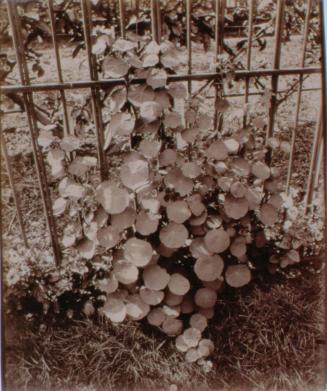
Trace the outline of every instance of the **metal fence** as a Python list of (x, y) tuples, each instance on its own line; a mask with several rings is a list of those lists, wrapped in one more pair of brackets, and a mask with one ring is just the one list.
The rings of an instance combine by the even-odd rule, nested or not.
[[(34, 159), (43, 206), (44, 213), (51, 240), (55, 261), (58, 266), (61, 260), (61, 253), (46, 172), (46, 169), (41, 150), (37, 142), (38, 128), (33, 97), (33, 93), (40, 92), (57, 91), (60, 95), (63, 111), (64, 134), (70, 134), (68, 112), (66, 98), (66, 91), (74, 89), (87, 89), (91, 91), (91, 100), (93, 117), (96, 133), (97, 150), (101, 180), (106, 179), (108, 169), (104, 149), (104, 133), (100, 102), (100, 89), (125, 84), (125, 79), (115, 79), (105, 80), (99, 79), (95, 57), (92, 53), (91, 33), (92, 29), (91, 9), (89, 0), (81, 0), (85, 44), (87, 53), (89, 72), (89, 80), (69, 82), (64, 81), (60, 56), (58, 39), (55, 29), (55, 17), (53, 0), (47, 0), (58, 81), (54, 83), (44, 83), (32, 84), (29, 75), (21, 30), (21, 22), (17, 10), (17, 0), (7, 0), (7, 7), (20, 79), (20, 85), (2, 85), (0, 89), (1, 93), (18, 93), (22, 96), (27, 117)], [(303, 43), (301, 55), (301, 66), (294, 68), (280, 68), (285, 0), (278, 0), (275, 27), (273, 61), (273, 67), (269, 69), (252, 69), (251, 65), (254, 36), (254, 20), (256, 9), (256, 0), (249, 0), (247, 36), (246, 63), (246, 69), (235, 70), (235, 78), (245, 80), (244, 103), (249, 102), (249, 96), (257, 94), (250, 91), (250, 79), (262, 76), (269, 76), (271, 80), (271, 95), (266, 135), (267, 139), (273, 135), (277, 104), (278, 80), (280, 76), (291, 75), (298, 75), (297, 94), (286, 187), (288, 192), (293, 168), (294, 154), (301, 103), (304, 76), (312, 74), (321, 73), (321, 67), (305, 67), (306, 52), (309, 31), (310, 11), (314, 0), (308, 0), (304, 26)], [(222, 76), (219, 72), (203, 73), (193, 71), (191, 35), (192, 0), (185, 0), (186, 16), (186, 41), (188, 60), (186, 73), (168, 76), (168, 82), (185, 81), (188, 85), (188, 91), (192, 92), (192, 81), (218, 81)], [(322, 118), (322, 103), (314, 135), (310, 160), (309, 176), (306, 186), (305, 211), (312, 201), (315, 178), (319, 169), (322, 158), (322, 144), (324, 137)], [(226, 0), (215, 0), (215, 53), (216, 57), (224, 51), (224, 16), (226, 8)], [(13, 177), (9, 158), (4, 137), (1, 135), (2, 150), (9, 177), (22, 236), (26, 246), (28, 246), (20, 204)], [(151, 0), (151, 24), (152, 36), (158, 43), (161, 39), (160, 0)], [(119, 7), (121, 36), (125, 36), (124, 0), (119, 0)], [(146, 81), (141, 78), (135, 78), (130, 82), (140, 84)], [(221, 119), (216, 113), (215, 120), (215, 125), (221, 125)], [(222, 93), (217, 87), (215, 99), (219, 98)], [(248, 119), (244, 118), (245, 125)], [(138, 7), (137, 0), (134, 5)]]

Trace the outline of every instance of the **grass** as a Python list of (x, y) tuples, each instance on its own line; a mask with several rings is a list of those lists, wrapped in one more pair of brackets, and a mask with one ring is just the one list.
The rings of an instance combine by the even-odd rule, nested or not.
[(175, 350), (173, 342), (154, 329), (134, 323), (130, 323), (114, 326), (107, 322), (75, 321), (65, 325), (55, 324), (39, 326), (16, 319), (18, 326), (10, 329), (15, 331), (7, 341), (5, 360), (7, 391), (114, 391), (169, 390), (172, 384), (180, 390), (240, 390), (317, 391), (323, 389), (322, 368), (322, 336), (321, 324), (322, 314), (321, 275), (303, 274), (292, 279), (280, 278), (277, 283), (259, 282), (254, 286), (237, 291), (227, 290), (223, 292), (217, 307), (217, 313), (208, 331), (217, 348), (212, 360), (214, 365), (211, 373), (205, 374), (197, 364), (186, 363), (182, 355)]
[[(322, 314), (322, 307), (321, 287), (317, 277), (299, 276), (293, 280), (285, 280), (275, 285), (257, 286), (247, 294), (238, 294), (233, 302), (223, 301), (218, 308), (218, 319), (212, 331), (218, 348), (213, 359), (217, 364), (222, 378), (229, 379), (229, 387), (236, 390), (243, 388), (248, 390), (322, 390), (323, 353), (324, 349), (321, 324)], [(229, 376), (234, 370), (235, 376)], [(219, 326), (219, 318), (223, 320)]]

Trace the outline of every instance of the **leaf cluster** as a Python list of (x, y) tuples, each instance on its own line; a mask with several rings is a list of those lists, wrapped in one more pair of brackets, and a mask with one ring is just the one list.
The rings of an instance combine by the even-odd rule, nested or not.
[[(260, 254), (272, 255), (265, 263), (272, 271), (300, 261), (299, 249), (303, 243), (292, 243), (291, 247), (279, 246), (278, 251), (271, 251), (272, 243), (264, 232), (276, 229), (282, 220), (284, 201), (280, 194), (279, 171), (267, 164), (266, 156), (270, 147), (258, 144), (255, 138), (255, 125), (222, 134), (214, 130), (211, 115), (199, 109), (200, 98), (188, 96), (184, 83), (167, 83), (168, 75), (180, 67), (185, 59), (184, 52), (165, 40), (160, 45), (153, 41), (118, 39), (112, 33), (98, 37), (93, 49), (104, 78), (125, 78), (126, 84), (103, 92), (102, 102), (107, 120), (104, 146), (110, 167), (107, 180), (100, 182), (95, 179), (97, 160), (95, 156), (85, 153), (86, 136), (78, 133), (61, 138), (54, 135), (51, 128), (43, 130), (38, 141), (46, 153), (51, 174), (58, 183), (58, 196), (53, 205), (55, 216), (70, 215), (70, 223), (63, 229), (62, 246), (77, 252), (85, 264), (96, 262), (102, 265), (103, 274), (92, 275), (92, 285), (102, 293), (102, 303), (99, 309), (91, 299), (85, 300), (82, 310), (87, 317), (97, 312), (117, 324), (128, 318), (135, 320), (146, 319), (148, 323), (159, 328), (169, 336), (176, 336), (176, 346), (190, 362), (205, 360), (212, 352), (212, 342), (206, 338), (207, 321), (212, 318), (219, 293), (226, 283), (233, 288), (240, 288), (250, 283), (257, 268)], [(230, 110), (230, 102), (221, 98), (215, 108), (220, 114)], [(133, 84), (134, 77), (145, 78), (145, 84)], [(273, 138), (269, 143), (275, 147)]]

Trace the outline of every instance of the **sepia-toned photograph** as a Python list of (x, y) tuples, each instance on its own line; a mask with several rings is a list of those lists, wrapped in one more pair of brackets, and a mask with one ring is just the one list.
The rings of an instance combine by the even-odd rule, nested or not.
[(1, 390), (10, 391), (326, 391), (326, 264), (326, 98), (324, 20), (327, 24), (327, 5), (324, 0), (0, 0), (1, 264), (2, 319)]

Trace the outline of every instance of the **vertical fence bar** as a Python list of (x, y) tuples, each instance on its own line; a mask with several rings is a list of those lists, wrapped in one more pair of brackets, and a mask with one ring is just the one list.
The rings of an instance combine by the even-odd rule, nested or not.
[[(323, 123), (323, 141), (324, 139), (322, 157), (323, 163), (323, 187), (324, 209), (324, 221), (325, 225), (324, 240), (324, 246), (325, 254), (327, 254), (327, 235), (326, 231), (327, 221), (327, 125), (327, 79), (327, 29), (326, 25), (327, 15), (327, 5), (325, 1), (321, 1), (319, 4), (320, 18), (321, 42), (322, 66), (322, 103), (323, 111), (322, 115)], [(325, 267), (324, 281), (325, 295), (327, 291), (327, 268)], [(325, 349), (324, 359), (325, 365), (324, 364), (325, 375), (327, 372), (327, 349)], [(327, 322), (325, 322), (324, 334), (326, 341), (327, 335)], [(325, 317), (327, 314), (327, 307), (325, 307)]]
[[(289, 158), (287, 175), (286, 190), (287, 194), (289, 194), (291, 177), (293, 168), (293, 163), (294, 157), (296, 136), (300, 110), (303, 81), (303, 75), (299, 75), (299, 85), (297, 93), (297, 97), (295, 113), (294, 127), (292, 133), (290, 154)], [(310, 16), (312, 4), (312, 0), (308, 0), (307, 7), (307, 11), (305, 19), (305, 24), (304, 29), (302, 50), (301, 67), (304, 68), (305, 62), (307, 42), (309, 30)]]
[(323, 156), (324, 142), (324, 138), (322, 134), (322, 137), (319, 143), (317, 159), (315, 174), (314, 185), (314, 189), (317, 189), (319, 184), (319, 180), (321, 169), (321, 165)]
[[(186, 42), (187, 46), (188, 62), (188, 74), (191, 75), (192, 73), (192, 53), (191, 32), (191, 22), (192, 4), (192, 0), (186, 0)], [(192, 92), (192, 84), (191, 80), (188, 80), (188, 94), (190, 98), (190, 96)]]
[[(309, 171), (305, 207), (305, 213), (307, 213), (312, 200), (314, 190), (318, 187), (322, 160), (324, 164), (323, 169), (323, 188), (324, 194), (325, 220), (327, 215), (326, 213), (327, 207), (326, 197), (327, 193), (326, 184), (327, 179), (326, 176), (326, 101), (326, 36), (324, 21), (324, 17), (326, 17), (324, 4), (320, 3), (320, 21), (323, 40), (321, 49), (323, 61), (322, 84), (321, 106), (321, 110), (319, 114), (319, 123), (317, 123), (312, 149), (310, 165), (310, 173)], [(325, 243), (327, 246), (326, 235), (325, 237)]]
[(156, 4), (156, 0), (151, 0), (151, 28), (152, 40), (153, 40), (157, 42), (156, 24), (156, 10), (155, 12)]
[(224, 16), (225, 10), (226, 0), (216, 0), (216, 5), (215, 10), (216, 14), (215, 27), (215, 53), (216, 59), (218, 55), (222, 54), (223, 49), (223, 45), (224, 23)]
[[(254, 12), (256, 4), (256, 0), (249, 0), (249, 12), (248, 27), (248, 31), (247, 52), (247, 59), (246, 64), (247, 70), (251, 70), (251, 62), (252, 46), (254, 18)], [(249, 89), (250, 79), (248, 76), (245, 81), (245, 103), (246, 105), (249, 101)], [(247, 121), (247, 116), (245, 113), (243, 121), (243, 125), (245, 128)]]
[[(46, 171), (41, 151), (36, 141), (38, 133), (37, 125), (37, 121), (34, 109), (34, 105), (32, 93), (27, 92), (23, 94), (23, 99), (28, 121), (33, 153), (38, 179), (42, 202), (53, 251), (56, 265), (60, 265), (61, 259), (61, 253), (57, 235), (55, 219), (53, 215), (51, 198), (47, 182)], [(16, 0), (7, 0), (7, 7), (12, 35), (18, 66), (20, 78), (23, 85), (29, 85), (30, 83), (27, 65), (25, 57), (24, 48), (21, 32), (21, 25), (17, 13)]]
[(119, 0), (119, 8), (120, 26), (120, 31), (122, 38), (125, 38), (125, 7), (124, 0)]
[[(53, 46), (55, 54), (57, 73), (59, 83), (63, 83), (63, 75), (60, 57), (58, 41), (57, 41), (55, 25), (55, 16), (53, 6), (53, 0), (47, 0), (49, 13), (51, 30)], [(66, 135), (70, 134), (68, 115), (67, 104), (65, 93), (62, 89), (59, 92), (63, 107), (64, 121), (64, 134)]]
[(1, 132), (1, 145), (5, 162), (6, 167), (9, 179), (9, 181), (13, 194), (14, 202), (17, 214), (17, 217), (20, 228), (21, 233), (24, 243), (24, 244), (27, 248), (29, 247), (24, 226), (21, 207), (15, 184), (9, 156), (7, 150), (6, 141), (2, 131)]
[(156, 5), (156, 15), (157, 33), (157, 39), (159, 44), (161, 41), (161, 34), (162, 36), (161, 27), (161, 15), (160, 4), (160, 0), (157, 0)]
[(159, 45), (160, 41), (160, 14), (160, 7), (159, 0), (151, 0), (151, 25), (152, 39), (156, 41)]
[[(282, 42), (282, 32), (283, 26), (284, 10), (285, 0), (278, 0), (277, 7), (277, 12), (275, 28), (275, 43), (274, 48), (273, 69), (279, 69), (280, 67), (281, 46)], [(278, 86), (278, 75), (273, 75), (271, 81), (272, 85), (271, 90), (272, 95), (271, 96), (268, 118), (268, 123), (266, 137), (266, 142), (272, 136), (274, 127), (276, 108), (277, 99), (276, 95)]]
[[(135, 0), (135, 7), (136, 19), (138, 22), (139, 16), (139, 9), (140, 7), (139, 8), (140, 3), (139, 5), (139, 0)], [(138, 23), (136, 23), (136, 34), (138, 34)]]
[(322, 119), (323, 105), (321, 102), (321, 106), (319, 112), (319, 117), (317, 121), (311, 152), (310, 166), (309, 171), (307, 185), (305, 200), (304, 205), (304, 214), (307, 214), (309, 208), (309, 204), (311, 204), (313, 195), (314, 185), (315, 172), (317, 168), (317, 161), (319, 144), (321, 142), (323, 129)]
[[(104, 136), (103, 125), (100, 100), (99, 96), (99, 92), (97, 88), (91, 88), (91, 102), (96, 134), (98, 155), (99, 159), (100, 173), (101, 180), (106, 180), (108, 173), (104, 150)], [(87, 55), (90, 75), (91, 80), (94, 81), (98, 80), (98, 75), (97, 71), (95, 58), (92, 52), (91, 35), (91, 15), (90, 4), (88, 0), (81, 0), (83, 18), (84, 32), (84, 36)]]
[[(218, 57), (223, 51), (224, 17), (226, 4), (226, 0), (216, 0), (215, 7), (216, 18), (215, 23), (215, 61), (217, 61)], [(215, 89), (215, 110), (214, 123), (214, 127), (217, 131), (221, 131), (223, 119), (222, 114), (218, 115), (217, 106), (218, 100), (222, 98), (223, 93), (222, 78), (218, 77), (216, 82)], [(217, 66), (217, 72), (219, 71)]]

